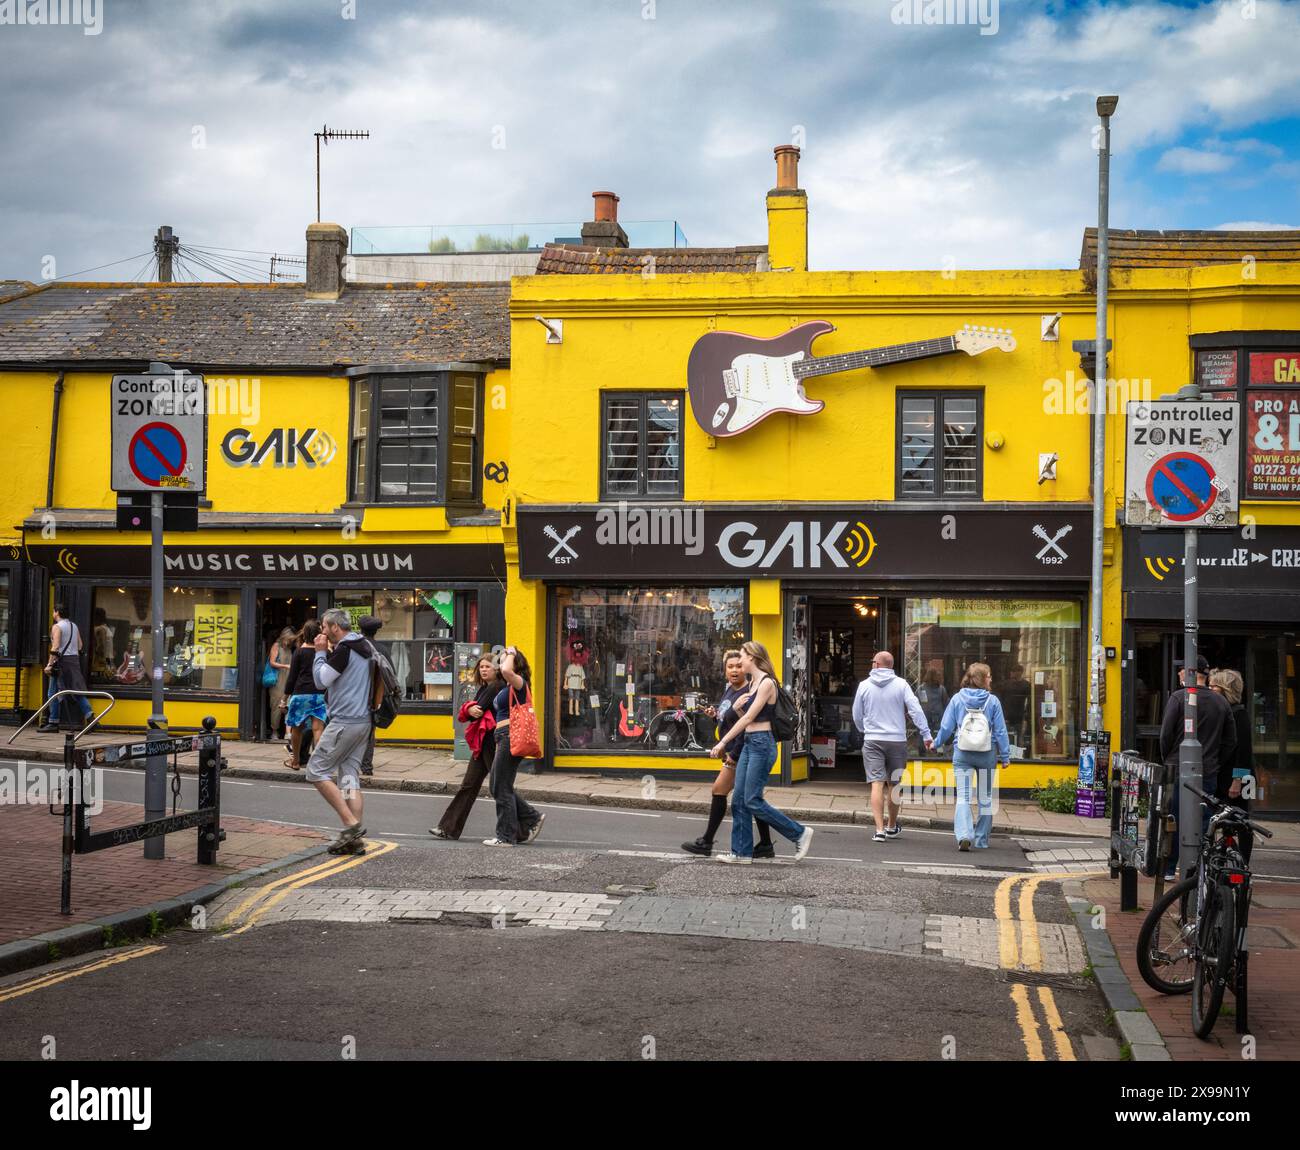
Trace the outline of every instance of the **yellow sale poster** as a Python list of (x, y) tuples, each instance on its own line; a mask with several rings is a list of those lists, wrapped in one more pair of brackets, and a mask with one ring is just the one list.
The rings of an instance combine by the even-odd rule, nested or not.
[(237, 662), (238, 604), (195, 604), (195, 641), (196, 653), (202, 656), (203, 665), (211, 667), (235, 667)]

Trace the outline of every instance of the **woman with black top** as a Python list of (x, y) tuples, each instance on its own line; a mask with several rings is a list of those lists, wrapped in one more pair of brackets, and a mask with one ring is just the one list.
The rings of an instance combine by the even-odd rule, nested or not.
[(290, 754), (283, 765), (295, 770), (306, 764), (310, 747), (303, 747), (303, 734), (309, 723), (312, 730), (312, 745), (318, 743), (327, 718), (325, 698), (316, 686), (313, 675), (314, 644), (321, 627), (316, 619), (305, 621), (298, 638), (298, 645), (291, 658), (284, 688), (285, 697), (288, 701), (285, 723), (290, 732)]
[[(1224, 697), (1229, 706), (1236, 733), (1236, 746), (1232, 752), (1221, 756), (1216, 793), (1216, 797), (1249, 812), (1255, 788), (1252, 735), (1250, 721), (1243, 702), (1244, 681), (1239, 673), (1233, 670), (1220, 669), (1212, 672), (1209, 681), (1210, 688)], [(1242, 838), (1243, 857), (1248, 863), (1253, 847), (1253, 833), (1243, 827)], [(1247, 779), (1251, 785), (1246, 789)]]
[(495, 744), (493, 704), (502, 684), (493, 655), (483, 655), (470, 673), (470, 682), (477, 688), (474, 698), (461, 708), (460, 719), (467, 724), (466, 735), (473, 753), (460, 788), (446, 809), (438, 825), (430, 829), (430, 834), (439, 839), (459, 839), (468, 816), (478, 796), (483, 781), (489, 774), (495, 755)]
[[(727, 800), (735, 785), (735, 768), (744, 743), (743, 734), (729, 747), (711, 793), (711, 803), (708, 821), (704, 835), (693, 842), (681, 843), (682, 849), (694, 855), (711, 856), (714, 839), (726, 812)], [(739, 650), (728, 650), (724, 655), (724, 673), (727, 686), (717, 707), (706, 708), (706, 714), (716, 718), (718, 735), (726, 734), (738, 719), (734, 706), (736, 699), (744, 693), (747, 684)], [(773, 859), (775, 855), (768, 824), (761, 819), (756, 819), (761, 840), (754, 847), (753, 855), (754, 859)]]
[(489, 786), (496, 804), (497, 824), (495, 837), (483, 841), (486, 846), (512, 846), (521, 842), (530, 843), (538, 837), (545, 816), (515, 793), (515, 780), (521, 759), (511, 753), (509, 728), (511, 694), (521, 703), (527, 698), (531, 681), (530, 669), (526, 659), (515, 647), (507, 647), (501, 658), (499, 669), (503, 684), (496, 695), (493, 705), (496, 720), (495, 737), (496, 747)]

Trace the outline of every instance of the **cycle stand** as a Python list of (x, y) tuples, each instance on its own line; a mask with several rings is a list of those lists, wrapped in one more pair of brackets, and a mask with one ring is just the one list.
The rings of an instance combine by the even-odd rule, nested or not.
[[(72, 856), (120, 846), (195, 827), (198, 831), (197, 863), (215, 866), (219, 846), (226, 836), (220, 825), (220, 772), (224, 765), (215, 717), (204, 717), (202, 734), (165, 739), (153, 742), (139, 741), (77, 749), (76, 742), (111, 710), (117, 700), (108, 692), (63, 690), (55, 693), (9, 737), (8, 746), (61, 696), (109, 699), (109, 705), (76, 733), (69, 731), (65, 734), (63, 774), (59, 784), (63, 810), (50, 812), (63, 817), (60, 914), (71, 915)], [(173, 755), (173, 813), (180, 796), (180, 779), (176, 756), (193, 752), (199, 753), (198, 807), (192, 811), (96, 832), (91, 831), (90, 814), (85, 802), (83, 771), (155, 756)], [(69, 787), (66, 795), (61, 788), (64, 779)]]

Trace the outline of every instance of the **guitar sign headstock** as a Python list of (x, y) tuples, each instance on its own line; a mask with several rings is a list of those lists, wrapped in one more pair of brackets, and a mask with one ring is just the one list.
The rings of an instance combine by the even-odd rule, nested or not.
[(954, 342), (957, 349), (973, 356), (994, 348), (1007, 352), (1015, 350), (1017, 342), (1009, 329), (1002, 329), (967, 325), (954, 335)]

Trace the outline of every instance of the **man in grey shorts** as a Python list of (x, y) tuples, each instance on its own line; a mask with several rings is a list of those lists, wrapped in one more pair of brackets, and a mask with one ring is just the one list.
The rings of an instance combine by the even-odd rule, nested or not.
[(898, 780), (906, 766), (907, 752), (906, 717), (910, 715), (928, 750), (933, 746), (932, 735), (920, 703), (909, 684), (894, 674), (894, 657), (886, 650), (874, 655), (870, 676), (859, 685), (853, 704), (853, 721), (864, 737), (863, 757), (867, 780), (872, 786), (872, 808), (876, 829), (873, 841), (882, 842), (898, 837), (901, 832), (898, 824), (899, 804), (889, 795), (889, 826), (884, 823), (885, 792)]
[(326, 694), (329, 721), (309, 760), (305, 774), (340, 818), (344, 828), (339, 838), (329, 848), (332, 853), (351, 853), (364, 849), (363, 802), (359, 774), (372, 729), (371, 708), (375, 666), (369, 647), (360, 634), (351, 631), (348, 613), (338, 608), (326, 611), (322, 617), (322, 632), (316, 637), (313, 670), (314, 683)]

